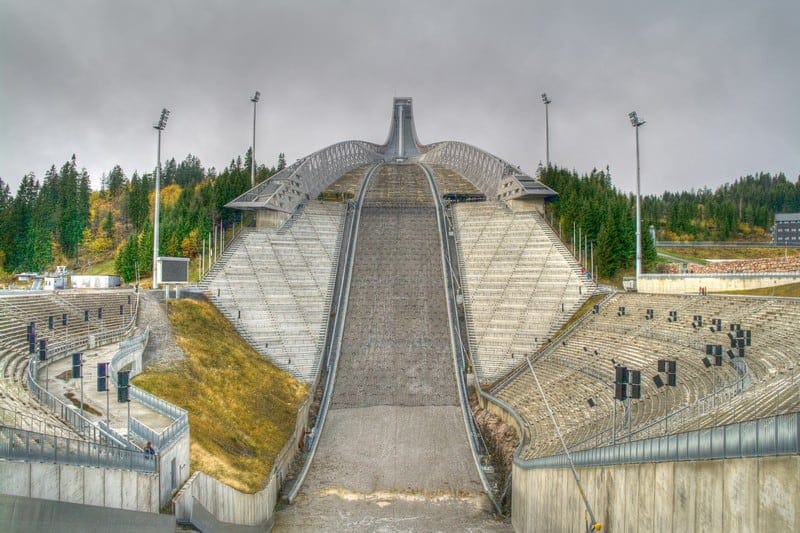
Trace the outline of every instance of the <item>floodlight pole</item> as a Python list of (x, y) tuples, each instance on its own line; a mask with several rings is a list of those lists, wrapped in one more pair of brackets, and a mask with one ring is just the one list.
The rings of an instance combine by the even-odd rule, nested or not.
[(549, 169), (550, 166), (549, 140), (549, 105), (552, 101), (547, 97), (546, 93), (542, 93), (541, 97), (543, 102), (545, 105), (546, 131), (546, 164)]
[(255, 155), (256, 143), (256, 110), (257, 104), (260, 98), (260, 92), (256, 91), (254, 95), (251, 99), (251, 101), (253, 104), (253, 138), (251, 152), (251, 187), (255, 187), (256, 161)]
[(628, 114), (632, 125), (635, 129), (636, 163), (636, 244), (635, 273), (636, 291), (639, 292), (639, 284), (641, 273), (641, 261), (642, 257), (641, 242), (641, 210), (640, 205), (641, 201), (640, 180), (639, 134), (639, 127), (645, 124), (645, 121), (640, 119), (635, 111)]
[(153, 276), (152, 289), (158, 288), (157, 273), (157, 263), (159, 252), (159, 238), (160, 228), (159, 224), (160, 214), (160, 188), (161, 166), (161, 134), (165, 127), (170, 113), (166, 108), (162, 109), (159, 122), (153, 126), (158, 132), (157, 159), (155, 193), (154, 225), (153, 246), (153, 263), (152, 268)]

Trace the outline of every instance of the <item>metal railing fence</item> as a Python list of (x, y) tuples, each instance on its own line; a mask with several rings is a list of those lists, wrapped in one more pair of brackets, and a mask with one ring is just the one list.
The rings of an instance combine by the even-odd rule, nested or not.
[(0, 426), (0, 457), (28, 461), (38, 461), (85, 466), (103, 467), (152, 472), (156, 471), (156, 462), (153, 457), (136, 450), (132, 450), (122, 447), (39, 433), (4, 426)]

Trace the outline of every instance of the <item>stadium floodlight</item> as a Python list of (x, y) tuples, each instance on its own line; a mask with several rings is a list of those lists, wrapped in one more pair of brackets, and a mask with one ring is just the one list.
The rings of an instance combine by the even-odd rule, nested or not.
[(256, 133), (256, 106), (260, 99), (260, 92), (256, 91), (253, 97), (250, 99), (253, 104), (253, 138), (251, 152), (251, 187), (255, 187), (256, 160), (255, 155)]
[(645, 124), (645, 121), (639, 118), (636, 111), (631, 111), (628, 115), (632, 125), (635, 129), (636, 147), (636, 236), (635, 275), (636, 291), (639, 292), (639, 282), (641, 274), (641, 260), (642, 256), (641, 243), (641, 213), (640, 168), (639, 145), (639, 127)]
[(152, 266), (153, 278), (153, 289), (158, 288), (157, 271), (157, 265), (159, 250), (159, 236), (160, 228), (159, 224), (160, 214), (160, 188), (161, 166), (161, 134), (165, 127), (170, 114), (169, 109), (163, 108), (158, 123), (152, 126), (158, 131), (157, 158), (155, 192), (154, 226), (153, 243), (153, 262)]
[(550, 166), (549, 143), (549, 114), (548, 109), (551, 102), (546, 93), (542, 93), (541, 97), (544, 104), (545, 104), (546, 118), (546, 164), (548, 168)]

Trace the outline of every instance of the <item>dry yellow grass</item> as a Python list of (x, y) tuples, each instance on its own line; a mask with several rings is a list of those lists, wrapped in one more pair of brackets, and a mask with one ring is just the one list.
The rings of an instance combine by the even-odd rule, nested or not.
[(189, 411), (191, 434), (191, 471), (199, 470), (241, 491), (252, 493), (263, 488), (275, 458), (293, 432), (298, 408), (308, 393), (307, 386), (268, 362), (239, 337), (232, 325), (209, 303), (189, 300), (171, 302), (169, 315), (177, 340), (187, 354), (187, 360), (149, 369), (133, 380), (134, 384)]

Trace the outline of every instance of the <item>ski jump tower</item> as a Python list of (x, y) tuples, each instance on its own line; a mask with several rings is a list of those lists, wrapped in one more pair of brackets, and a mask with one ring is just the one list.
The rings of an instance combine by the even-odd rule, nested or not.
[(445, 141), (423, 146), (418, 140), (415, 128), (412, 97), (395, 97), (389, 133), (386, 142), (381, 145), (365, 141), (352, 140), (336, 143), (301, 159), (228, 203), (225, 207), (256, 212), (256, 226), (261, 227), (279, 227), (301, 203), (315, 198), (344, 173), (363, 165), (383, 163), (426, 163), (443, 165), (462, 175), (475, 185), (487, 199), (505, 201), (512, 209), (526, 210), (533, 209), (543, 212), (545, 199), (555, 197), (557, 193), (521, 170), (496, 156), (473, 146), (455, 141)]

